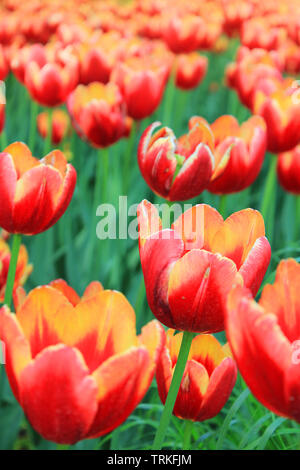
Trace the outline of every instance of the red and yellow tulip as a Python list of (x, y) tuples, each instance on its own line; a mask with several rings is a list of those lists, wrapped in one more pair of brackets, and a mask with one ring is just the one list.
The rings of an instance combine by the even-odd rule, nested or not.
[[(203, 421), (212, 418), (219, 413), (227, 401), (235, 384), (237, 373), (237, 369), (234, 360), (228, 356), (223, 348), (214, 336), (202, 334), (195, 337), (192, 341), (191, 348), (175, 404), (173, 414), (180, 418), (195, 421)], [(161, 401), (165, 403), (170, 386), (177, 361), (180, 347), (182, 340), (182, 333), (175, 334), (174, 330), (168, 330), (166, 343), (158, 360), (156, 376), (158, 391)]]
[(42, 232), (53, 226), (66, 210), (72, 198), (76, 182), (76, 172), (73, 166), (67, 163), (65, 156), (61, 151), (57, 150), (52, 151), (41, 160), (39, 160), (32, 156), (30, 149), (23, 142), (15, 142), (7, 147), (0, 155), (0, 227), (11, 233), (30, 235)]
[[(51, 140), (54, 145), (60, 144), (62, 140), (66, 137), (70, 128), (70, 119), (68, 115), (64, 110), (60, 109), (54, 109), (52, 113), (52, 119)], [(41, 112), (37, 117), (37, 127), (40, 134), (45, 140), (48, 134), (49, 121), (50, 117), (48, 112)]]
[(300, 144), (292, 150), (291, 151), (282, 153), (278, 155), (277, 166), (277, 173), (278, 179), (282, 187), (287, 191), (296, 194), (300, 194)]
[(259, 302), (255, 302), (250, 291), (240, 286), (236, 287), (229, 295), (227, 306), (226, 329), (228, 339), (239, 370), (254, 396), (265, 406), (272, 411), (278, 414), (300, 422), (300, 348), (299, 344), (300, 332), (300, 304), (299, 300), (300, 266), (294, 259), (280, 261), (277, 269), (275, 283), (264, 287)]
[(162, 323), (171, 328), (195, 332), (215, 332), (223, 330), (227, 296), (235, 284), (245, 285), (256, 295), (270, 261), (271, 251), (269, 243), (265, 236), (264, 222), (260, 213), (252, 209), (247, 209), (234, 213), (224, 221), (219, 212), (206, 204), (199, 204), (188, 210), (175, 221), (171, 228), (162, 230), (162, 225), (156, 207), (147, 201), (143, 201), (138, 208), (140, 256), (144, 277), (148, 302), (153, 313)]
[(82, 439), (98, 437), (113, 430), (125, 420), (143, 398), (154, 376), (157, 360), (165, 340), (164, 330), (156, 320), (146, 325), (139, 336), (136, 335), (134, 311), (124, 296), (116, 291), (104, 290), (99, 282), (94, 282), (88, 286), (82, 298), (61, 279), (48, 285), (36, 288), (24, 298), (23, 294), (17, 303), (16, 315), (12, 314), (6, 306), (0, 310), (0, 338), (5, 343), (6, 359), (6, 371), (14, 394), (31, 424), (45, 439), (64, 444), (72, 444)]

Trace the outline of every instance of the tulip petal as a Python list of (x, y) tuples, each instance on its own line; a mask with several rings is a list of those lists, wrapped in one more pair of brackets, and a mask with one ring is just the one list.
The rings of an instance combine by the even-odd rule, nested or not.
[(113, 430), (123, 422), (135, 408), (144, 396), (151, 382), (154, 373), (149, 354), (145, 348), (142, 347), (138, 348), (132, 348), (124, 353), (110, 358), (94, 371), (93, 376), (98, 386), (98, 410), (93, 423), (89, 431), (89, 437), (97, 437)]
[(237, 373), (237, 368), (235, 363), (230, 357), (224, 359), (213, 372), (210, 378), (208, 386), (197, 417), (197, 421), (202, 421), (210, 419), (219, 413), (226, 403), (230, 395), (236, 381)]
[(285, 373), (291, 362), (291, 345), (280, 329), (273, 314), (265, 314), (264, 310), (254, 301), (249, 290), (245, 288), (237, 287), (229, 294), (227, 305), (226, 331), (230, 346), (239, 369), (244, 379), (252, 392), (262, 404), (272, 411), (285, 416), (288, 410), (282, 384), (284, 383)]
[(186, 250), (199, 249), (204, 249), (209, 251), (211, 243), (216, 233), (221, 227), (223, 224), (223, 219), (217, 210), (206, 204), (198, 204), (184, 212), (174, 223), (172, 227), (180, 236), (184, 242)]
[(254, 296), (256, 295), (258, 291), (266, 272), (270, 262), (271, 256), (271, 248), (269, 243), (266, 237), (259, 237), (255, 242), (253, 246), (249, 252), (239, 271), (243, 278), (245, 287), (249, 288)]
[(77, 305), (80, 301), (80, 298), (74, 289), (71, 288), (67, 283), (67, 282), (62, 279), (58, 279), (49, 283), (49, 286), (56, 289), (62, 293), (69, 301), (73, 306)]
[(5, 365), (8, 378), (14, 394), (17, 400), (19, 400), (19, 382), (20, 376), (25, 367), (29, 364), (32, 358), (30, 350), (30, 346), (15, 315), (11, 314), (8, 308), (5, 306), (0, 309), (0, 339), (4, 342), (5, 346), (4, 352), (5, 356)]
[(184, 255), (181, 259), (176, 262), (170, 273), (168, 292), (168, 299), (174, 324), (179, 329), (196, 332), (214, 332), (224, 330), (224, 320), (226, 301), (226, 297), (235, 282), (241, 282), (238, 277), (236, 268), (233, 262), (227, 258), (202, 250), (192, 250)]
[(17, 174), (12, 157), (8, 154), (3, 151), (0, 155), (0, 185), (1, 189), (0, 198), (0, 221), (1, 227), (5, 228), (7, 231), (11, 232), (13, 227), (12, 220), (13, 207), (17, 181)]
[(139, 242), (140, 250), (144, 245), (148, 237), (153, 234), (160, 231), (162, 228), (162, 223), (160, 218), (158, 212), (157, 208), (152, 204), (146, 200), (143, 200), (139, 205), (137, 209), (137, 213), (139, 229)]
[(72, 444), (84, 438), (95, 416), (97, 409), (97, 387), (95, 381), (89, 372), (79, 351), (61, 344), (44, 349), (23, 372), (20, 379), (20, 389), (21, 403), (27, 417), (32, 425), (45, 439), (64, 444)]
[(272, 285), (266, 285), (263, 290), (259, 303), (267, 312), (275, 313), (279, 326), (287, 337), (291, 342), (300, 339), (300, 300), (299, 296), (300, 276), (300, 265), (293, 259), (281, 261), (277, 269), (275, 283)]
[(247, 257), (257, 238), (261, 237), (265, 235), (265, 230), (263, 217), (258, 211), (251, 209), (245, 209), (234, 213), (224, 221), (224, 224), (216, 234), (212, 243), (211, 250), (233, 260), (238, 268), (239, 269)]

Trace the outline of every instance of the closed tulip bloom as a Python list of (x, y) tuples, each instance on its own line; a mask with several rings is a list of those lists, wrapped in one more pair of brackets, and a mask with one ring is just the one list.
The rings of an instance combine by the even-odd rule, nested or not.
[(52, 63), (48, 62), (41, 67), (38, 63), (33, 61), (29, 62), (25, 69), (24, 82), (32, 98), (42, 105), (52, 107), (63, 104), (72, 90), (74, 89), (78, 82), (78, 65), (76, 61), (70, 60), (67, 64), (63, 65), (56, 63)]
[(298, 88), (294, 84), (294, 79), (286, 79), (282, 84), (278, 84), (276, 90), (269, 92), (259, 89), (255, 94), (253, 104), (253, 112), (263, 117), (267, 125), (268, 151), (276, 153), (288, 151), (292, 149), (300, 143), (300, 103), (298, 95)]
[[(212, 176), (211, 181), (208, 187), (208, 191), (218, 194), (227, 194), (241, 191), (250, 186), (256, 179), (261, 169), (266, 151), (267, 141), (266, 125), (263, 119), (259, 116), (253, 116), (240, 126), (235, 117), (228, 115), (224, 115), (219, 118), (211, 125), (211, 129), (214, 135), (215, 141), (215, 148), (214, 153), (216, 161), (216, 168)], [(217, 162), (222, 162), (226, 153), (228, 156), (226, 163), (220, 166)]]
[(34, 44), (30, 46), (26, 45), (23, 47), (12, 52), (10, 60), (10, 66), (12, 71), (17, 79), (23, 84), (25, 80), (25, 73), (27, 65), (31, 62), (36, 62), (41, 69), (47, 62), (47, 54), (46, 49), (43, 45), (39, 44)]
[(247, 289), (240, 287), (235, 288), (229, 295), (227, 306), (226, 330), (228, 339), (239, 370), (254, 396), (266, 407), (275, 413), (300, 422), (300, 342), (300, 304), (299, 300), (300, 266), (294, 259), (280, 261), (277, 269), (275, 283), (264, 287), (258, 304)]
[(15, 142), (7, 147), (0, 155), (0, 227), (11, 233), (30, 235), (42, 232), (53, 226), (66, 210), (72, 198), (76, 182), (76, 172), (72, 165), (68, 164), (64, 155), (61, 151), (57, 150), (52, 151), (41, 160), (36, 159), (25, 144), (21, 142)]
[[(237, 375), (237, 369), (234, 360), (228, 356), (223, 348), (214, 336), (202, 334), (195, 337), (192, 341), (191, 348), (179, 390), (173, 411), (173, 414), (179, 418), (195, 421), (203, 421), (212, 418), (218, 414), (226, 403), (230, 395), (235, 383)], [(177, 362), (180, 347), (182, 340), (182, 333), (174, 334), (174, 330), (168, 330), (166, 344), (163, 349), (158, 361), (156, 376), (158, 391), (161, 401), (165, 403), (172, 379), (174, 368)]]
[[(10, 249), (8, 245), (0, 235), (0, 302), (3, 302), (5, 293), (8, 272), (11, 255)], [(15, 277), (14, 286), (14, 291), (18, 287), (25, 283), (28, 277), (32, 271), (32, 265), (28, 265), (28, 254), (25, 246), (21, 244), (18, 258)]]
[(124, 296), (116, 291), (104, 290), (100, 284), (96, 282), (89, 284), (81, 300), (73, 289), (61, 280), (46, 286), (36, 288), (17, 304), (16, 315), (11, 314), (6, 306), (0, 310), (0, 338), (5, 343), (6, 359), (6, 370), (11, 387), (26, 416), (35, 430), (48, 440), (63, 444), (73, 444), (82, 439), (97, 437), (110, 432), (122, 423), (141, 401), (149, 387), (155, 372), (157, 359), (164, 343), (164, 331), (157, 321), (153, 321), (146, 325), (139, 336), (136, 335), (134, 311)]
[(287, 191), (296, 194), (300, 195), (300, 144), (290, 151), (282, 153), (278, 155), (277, 166), (277, 173), (278, 179), (282, 187)]
[(175, 76), (175, 83), (178, 88), (189, 90), (195, 88), (203, 79), (206, 73), (208, 61), (207, 58), (196, 53), (192, 53), (190, 54), (182, 54), (177, 57)]
[(124, 61), (117, 64), (112, 75), (112, 79), (119, 87), (126, 103), (127, 111), (128, 115), (134, 119), (140, 120), (151, 115), (158, 107), (161, 101), (170, 70), (171, 65), (169, 61), (164, 61), (158, 57), (148, 56), (146, 58), (142, 57), (131, 57)]
[(168, 127), (164, 127), (158, 131), (153, 136), (153, 132), (161, 123), (155, 122), (146, 129), (141, 138), (138, 149), (138, 162), (143, 177), (152, 190), (157, 194), (171, 201), (182, 200), (189, 199), (198, 195), (207, 187), (213, 172), (215, 165), (214, 155), (212, 154), (214, 144), (213, 140), (213, 136), (208, 125), (201, 122), (190, 130), (188, 134), (182, 136), (177, 140), (172, 130)]
[[(51, 139), (53, 144), (56, 145), (60, 143), (67, 135), (70, 128), (70, 119), (68, 115), (64, 110), (60, 109), (54, 109), (52, 115), (52, 122)], [(40, 134), (43, 138), (46, 138), (48, 133), (49, 119), (49, 112), (41, 112), (37, 117), (37, 127)]]
[(89, 141), (96, 147), (105, 147), (114, 143), (124, 136), (127, 130), (126, 123), (125, 108), (122, 96), (118, 87), (113, 83), (109, 83), (105, 85), (101, 83), (95, 82), (85, 86), (80, 84), (69, 97), (67, 102), (68, 110), (71, 116), (74, 127), (78, 134)]
[(249, 287), (255, 296), (258, 290), (269, 264), (271, 253), (270, 245), (265, 237), (265, 231), (263, 219), (260, 213), (252, 209), (247, 209), (234, 213), (224, 221), (221, 215), (213, 208), (204, 204), (194, 206), (179, 217), (170, 228), (162, 230), (161, 221), (155, 206), (144, 200), (138, 207), (140, 255), (149, 306), (157, 319), (170, 328), (201, 333), (215, 332), (223, 330), (227, 295), (236, 283)]

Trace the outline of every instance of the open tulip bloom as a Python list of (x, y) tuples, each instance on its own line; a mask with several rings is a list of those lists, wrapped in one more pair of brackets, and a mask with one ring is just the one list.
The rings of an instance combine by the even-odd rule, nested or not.
[(273, 412), (300, 422), (300, 348), (299, 344), (300, 332), (300, 306), (299, 297), (300, 275), (300, 265), (293, 259), (280, 261), (277, 269), (275, 283), (264, 287), (260, 300), (256, 303), (250, 291), (244, 287), (236, 287), (229, 295), (227, 306), (226, 332), (233, 354), (243, 378), (256, 398), (265, 406)]
[(104, 290), (99, 282), (93, 282), (88, 286), (82, 298), (61, 279), (47, 286), (39, 287), (30, 292), (26, 298), (23, 292), (16, 296), (16, 315), (12, 314), (5, 305), (0, 311), (0, 337), (6, 348), (6, 369), (11, 387), (32, 426), (46, 439), (65, 444), (73, 444), (81, 439), (97, 437), (109, 432), (121, 424), (136, 407), (147, 391), (155, 372), (157, 359), (164, 344), (165, 336), (162, 326), (156, 321), (152, 321), (142, 329), (141, 335), (136, 335), (134, 311), (124, 296), (116, 291)]
[(238, 284), (249, 288), (254, 295), (257, 293), (270, 261), (271, 251), (269, 243), (265, 236), (264, 222), (260, 213), (252, 209), (247, 209), (234, 213), (224, 221), (221, 215), (213, 208), (204, 204), (197, 205), (187, 211), (176, 220), (170, 229), (163, 230), (157, 209), (147, 201), (143, 201), (138, 208), (140, 256), (144, 277), (148, 302), (153, 313), (162, 323), (171, 328), (193, 332), (216, 332), (224, 329), (227, 295), (234, 285)]

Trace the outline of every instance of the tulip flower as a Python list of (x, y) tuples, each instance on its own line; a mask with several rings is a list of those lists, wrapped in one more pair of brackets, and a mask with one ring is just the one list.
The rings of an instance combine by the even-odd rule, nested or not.
[(6, 77), (9, 71), (9, 67), (4, 51), (3, 47), (0, 43), (0, 80), (4, 80)]
[(36, 288), (17, 304), (16, 315), (11, 314), (5, 305), (0, 311), (0, 338), (5, 343), (6, 359), (6, 370), (11, 387), (26, 416), (35, 430), (48, 440), (63, 444), (73, 444), (82, 439), (97, 437), (110, 432), (122, 423), (141, 401), (149, 387), (155, 372), (157, 360), (165, 339), (164, 331), (157, 321), (152, 321), (145, 326), (139, 336), (136, 335), (134, 310), (124, 296), (116, 291), (104, 290), (100, 284), (96, 282), (89, 284), (81, 300), (72, 288), (60, 279), (49, 285)]
[(41, 68), (38, 63), (33, 61), (29, 62), (25, 69), (25, 74), (24, 78), (25, 84), (32, 98), (42, 105), (51, 107), (61, 105), (66, 101), (67, 97), (77, 84), (78, 80), (78, 66), (76, 61), (71, 59), (65, 66), (58, 63), (52, 63), (48, 62), (44, 65)]
[(176, 69), (175, 74), (175, 83), (178, 88), (185, 89), (192, 89), (199, 85), (206, 73), (208, 61), (207, 58), (196, 53), (189, 54), (182, 54), (177, 57)]
[[(224, 115), (219, 118), (211, 125), (211, 129), (214, 135), (215, 141), (215, 148), (214, 152), (216, 163), (216, 167), (208, 188), (209, 191), (217, 194), (227, 194), (241, 191), (251, 185), (257, 177), (261, 169), (266, 151), (267, 141), (266, 126), (264, 120), (258, 116), (253, 116), (240, 126), (235, 117), (228, 115)], [(225, 162), (224, 155), (228, 154)], [(191, 120), (191, 124), (196, 122)], [(219, 162), (223, 162), (220, 166)]]
[(109, 83), (105, 85), (101, 83), (95, 82), (85, 86), (80, 84), (70, 95), (67, 102), (67, 106), (75, 129), (80, 136), (89, 140), (95, 147), (106, 147), (116, 142), (123, 136), (127, 129), (126, 124), (125, 110), (122, 96), (118, 87), (113, 83)]
[(15, 142), (7, 147), (0, 155), (0, 226), (10, 233), (30, 235), (42, 232), (54, 225), (67, 209), (73, 194), (76, 182), (76, 172), (72, 165), (68, 164), (63, 153), (58, 150), (52, 151), (41, 160), (34, 158), (26, 145), (21, 142)]
[(266, 285), (262, 292), (260, 300), (257, 304), (251, 294), (246, 288), (238, 286), (230, 294), (228, 298), (226, 321), (226, 333), (239, 370), (254, 396), (266, 407), (275, 413), (300, 422), (300, 382), (299, 377), (300, 369), (299, 360), (300, 314), (299, 292), (300, 278), (300, 265), (294, 259), (287, 259), (280, 262), (277, 268), (275, 281), (274, 285)]
[(253, 103), (253, 112), (263, 117), (267, 126), (268, 150), (275, 153), (288, 151), (292, 149), (300, 143), (300, 106), (299, 91), (297, 85), (293, 79), (287, 79), (281, 84), (276, 83), (277, 87), (275, 91), (270, 92), (260, 89), (255, 93)]
[(128, 115), (134, 119), (139, 120), (151, 115), (158, 107), (161, 101), (170, 70), (170, 63), (163, 61), (159, 58), (149, 56), (145, 58), (139, 57), (129, 57), (126, 61), (118, 63), (112, 75), (112, 79), (119, 87), (126, 103)]
[(163, 37), (170, 50), (175, 53), (189, 53), (197, 50), (199, 46), (199, 34), (204, 26), (205, 28), (205, 22), (201, 17), (194, 15), (185, 15), (181, 17), (177, 14), (170, 15), (163, 30)]
[(47, 56), (46, 52), (45, 47), (40, 44), (34, 44), (30, 46), (26, 46), (16, 51), (12, 52), (10, 60), (10, 66), (12, 71), (17, 79), (23, 84), (25, 80), (25, 72), (27, 65), (31, 62), (36, 62), (41, 69), (47, 62)]
[[(4, 298), (5, 291), (8, 272), (11, 255), (9, 246), (0, 235), (0, 302), (3, 302)], [(14, 290), (25, 282), (32, 271), (32, 265), (28, 265), (28, 254), (25, 246), (21, 245), (17, 262), (16, 273), (14, 285)]]
[[(195, 421), (203, 421), (211, 418), (217, 415), (226, 403), (236, 382), (237, 370), (234, 360), (225, 353), (225, 351), (214, 336), (202, 334), (193, 338), (189, 355), (175, 404), (173, 414), (179, 418)], [(158, 360), (156, 376), (158, 391), (162, 403), (165, 403), (168, 392), (177, 360), (182, 339), (182, 333), (174, 334), (174, 330), (168, 330), (166, 343)]]
[(200, 194), (207, 186), (214, 170), (215, 162), (212, 152), (213, 148), (213, 136), (207, 124), (201, 122), (190, 130), (188, 134), (182, 136), (177, 140), (173, 132), (170, 128), (165, 127), (153, 134), (154, 129), (160, 125), (160, 122), (155, 122), (144, 131), (141, 138), (138, 149), (138, 163), (143, 177), (152, 190), (157, 194), (171, 201), (190, 199)]
[[(66, 136), (70, 128), (70, 120), (68, 114), (64, 110), (60, 109), (54, 109), (52, 115), (52, 121), (51, 140), (54, 145), (60, 144), (61, 142)], [(49, 124), (49, 113), (44, 112), (37, 115), (37, 127), (40, 134), (44, 139), (47, 137)]]
[(299, 195), (300, 193), (300, 144), (290, 151), (282, 153), (278, 155), (277, 164), (277, 173), (278, 179), (281, 185), (286, 191)]
[(228, 65), (226, 73), (228, 85), (235, 88), (242, 103), (251, 110), (253, 106), (253, 95), (257, 86), (261, 79), (272, 78), (281, 81), (282, 77), (281, 73), (284, 65), (281, 56), (274, 51), (270, 52), (259, 49), (250, 50), (246, 47), (242, 47), (238, 50), (237, 61), (238, 62)]
[(161, 221), (155, 206), (144, 200), (138, 207), (140, 257), (144, 276), (148, 303), (154, 315), (166, 326), (179, 330), (210, 333), (223, 330), (227, 295), (235, 284), (245, 285), (256, 295), (270, 261), (271, 251), (269, 243), (265, 236), (264, 222), (260, 213), (252, 209), (247, 209), (234, 213), (224, 221), (218, 211), (205, 204), (196, 205), (182, 214), (174, 223), (171, 228), (162, 230)]

